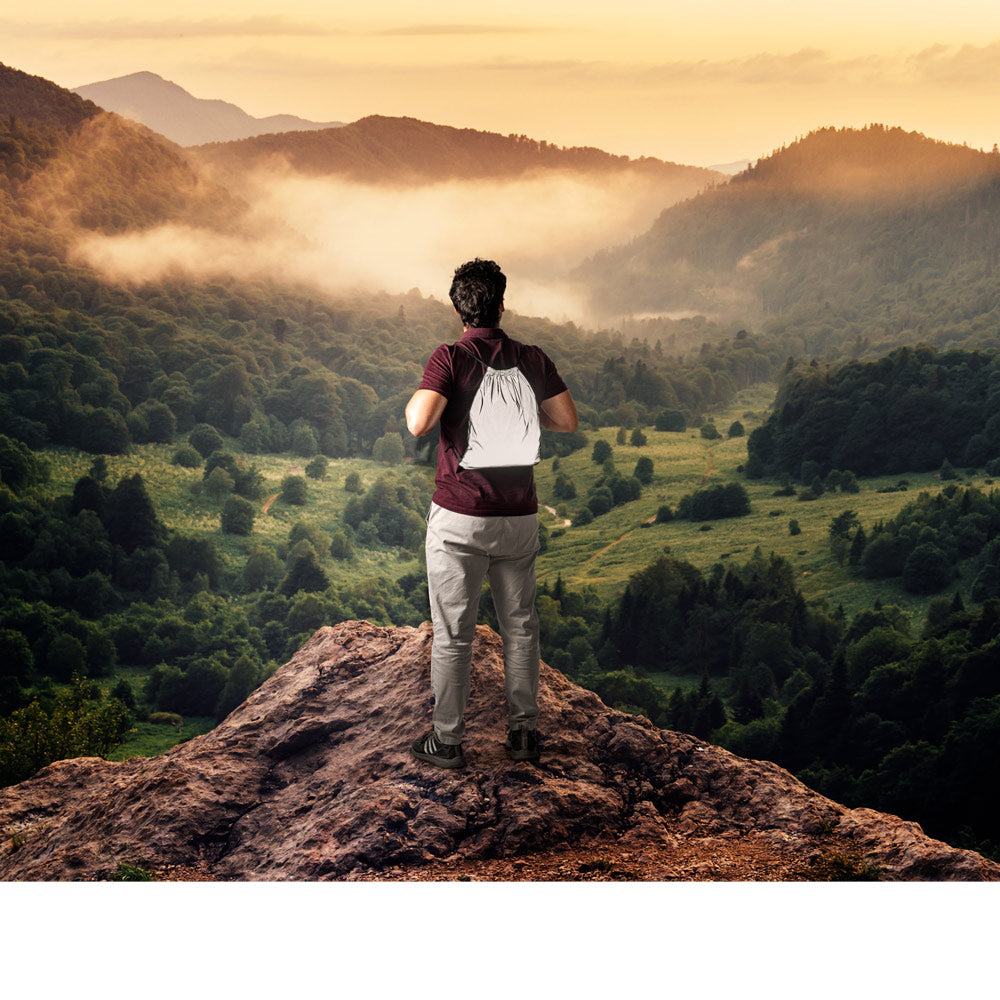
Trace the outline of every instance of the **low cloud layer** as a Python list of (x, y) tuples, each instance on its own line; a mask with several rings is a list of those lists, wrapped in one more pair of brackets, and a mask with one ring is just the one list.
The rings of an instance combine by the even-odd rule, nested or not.
[(198, 278), (224, 274), (302, 282), (332, 292), (360, 288), (403, 293), (414, 287), (443, 299), (457, 264), (477, 256), (497, 259), (509, 277), (508, 307), (518, 312), (588, 323), (582, 295), (564, 278), (570, 269), (595, 251), (627, 239), (648, 227), (657, 213), (675, 200), (678, 195), (628, 176), (587, 181), (559, 175), (512, 182), (451, 183), (412, 188), (391, 188), (296, 176), (261, 175), (251, 187), (258, 192), (252, 222), (256, 237), (227, 236), (175, 225), (115, 237), (87, 236), (78, 243), (78, 256), (115, 281), (145, 282), (179, 272)]

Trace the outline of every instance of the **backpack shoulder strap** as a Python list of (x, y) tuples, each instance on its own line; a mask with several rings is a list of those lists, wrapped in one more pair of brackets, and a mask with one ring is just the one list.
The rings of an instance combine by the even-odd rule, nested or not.
[(477, 355), (467, 348), (462, 346), (460, 342), (453, 345), (458, 348), (474, 360), (483, 366), (485, 370), (489, 371), (490, 366)]

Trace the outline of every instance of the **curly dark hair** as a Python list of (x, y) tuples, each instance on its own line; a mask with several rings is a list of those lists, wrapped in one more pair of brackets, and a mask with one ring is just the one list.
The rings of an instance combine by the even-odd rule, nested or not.
[(494, 261), (477, 258), (472, 261), (463, 264), (455, 270), (450, 290), (450, 298), (466, 328), (493, 328), (499, 326), (506, 286), (506, 277)]

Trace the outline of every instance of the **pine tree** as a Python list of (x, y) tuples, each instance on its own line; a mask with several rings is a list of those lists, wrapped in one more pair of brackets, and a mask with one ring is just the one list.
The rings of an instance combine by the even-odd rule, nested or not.
[(110, 541), (120, 546), (128, 555), (138, 548), (151, 548), (156, 546), (161, 534), (161, 528), (152, 503), (141, 475), (137, 473), (131, 477), (121, 480), (107, 498), (102, 519)]

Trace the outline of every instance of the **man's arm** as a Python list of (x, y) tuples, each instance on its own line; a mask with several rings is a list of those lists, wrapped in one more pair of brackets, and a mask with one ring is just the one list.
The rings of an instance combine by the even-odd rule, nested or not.
[(437, 424), (448, 401), (446, 397), (432, 390), (426, 389), (418, 389), (413, 395), (405, 407), (405, 414), (407, 426), (413, 436), (423, 436), (429, 433)]
[(554, 431), (567, 432), (572, 432), (576, 430), (578, 425), (578, 414), (570, 392), (567, 390), (540, 403), (540, 423), (543, 428)]

